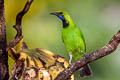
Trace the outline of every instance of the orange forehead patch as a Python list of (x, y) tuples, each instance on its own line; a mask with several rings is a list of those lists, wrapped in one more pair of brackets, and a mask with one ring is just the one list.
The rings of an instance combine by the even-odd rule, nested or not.
[(57, 11), (55, 12), (58, 13), (62, 12), (63, 11), (59, 10)]

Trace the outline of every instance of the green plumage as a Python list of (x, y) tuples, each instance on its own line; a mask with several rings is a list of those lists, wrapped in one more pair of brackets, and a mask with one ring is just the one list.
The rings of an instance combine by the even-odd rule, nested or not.
[(84, 38), (81, 31), (75, 26), (75, 24), (71, 25), (70, 25), (67, 27), (62, 29), (62, 38), (66, 48), (67, 52), (72, 52), (73, 58), (76, 60), (82, 56), (83, 56), (83, 52), (82, 54), (81, 51), (85, 52), (86, 50)]
[[(52, 15), (56, 15), (59, 19), (61, 19), (63, 24), (62, 33), (62, 39), (65, 46), (66, 50), (69, 54), (70, 55), (70, 59), (69, 61), (71, 64), (71, 60), (73, 57), (73, 60), (76, 60), (80, 58), (80, 57), (84, 57), (86, 51), (86, 47), (84, 37), (82, 33), (78, 27), (76, 27), (76, 26), (69, 15), (66, 11), (56, 11), (55, 13), (51, 13)], [(89, 65), (87, 65), (81, 68), (80, 69), (80, 76), (83, 77), (91, 75), (91, 73)]]
[(56, 11), (58, 17), (62, 20), (63, 24), (62, 33), (62, 39), (66, 49), (69, 54), (71, 52), (73, 56), (73, 59), (77, 60), (79, 58), (83, 56), (84, 56), (83, 53), (80, 52), (84, 52), (85, 54), (86, 50), (85, 41), (82, 33), (78, 27), (77, 28), (73, 21), (69, 15), (66, 11)]

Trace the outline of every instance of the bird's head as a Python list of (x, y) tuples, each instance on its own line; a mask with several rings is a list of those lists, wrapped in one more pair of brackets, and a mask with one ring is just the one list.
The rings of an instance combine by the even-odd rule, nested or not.
[(57, 11), (49, 14), (54, 15), (55, 15), (60, 19), (61, 19), (63, 23), (63, 27), (66, 27), (72, 23), (73, 23), (72, 20), (67, 12), (62, 10), (58, 10), (60, 11)]

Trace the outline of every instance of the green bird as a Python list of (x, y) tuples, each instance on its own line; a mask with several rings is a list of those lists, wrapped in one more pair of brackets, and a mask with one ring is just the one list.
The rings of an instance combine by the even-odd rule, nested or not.
[[(69, 62), (70, 64), (72, 60), (73, 62), (74, 61), (80, 58), (81, 57), (85, 57), (86, 47), (84, 37), (80, 29), (77, 27), (76, 26), (71, 18), (67, 12), (62, 10), (60, 10), (53, 13), (51, 13), (49, 14), (55, 15), (60, 19), (61, 19), (63, 24), (62, 33), (62, 39), (65, 46), (66, 50), (69, 54), (70, 57)], [(91, 74), (91, 70), (88, 64), (87, 65), (81, 68), (80, 68), (79, 72), (81, 77), (90, 76)], [(72, 59), (73, 57), (73, 60)]]

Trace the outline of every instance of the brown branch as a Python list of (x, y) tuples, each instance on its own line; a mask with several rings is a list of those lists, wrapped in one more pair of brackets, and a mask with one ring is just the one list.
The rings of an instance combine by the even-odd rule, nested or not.
[(22, 31), (22, 24), (21, 26), (23, 16), (27, 13), (30, 7), (32, 2), (34, 1), (32, 0), (27, 0), (27, 1), (22, 11), (18, 13), (16, 19), (16, 23), (13, 27), (16, 29), (17, 33), (14, 40), (13, 40), (8, 44), (7, 49), (7, 50), (12, 47), (13, 47), (23, 38)]
[(0, 0), (0, 80), (8, 80), (9, 75), (8, 72), (8, 55), (6, 51), (6, 44), (7, 46), (6, 37), (6, 28), (5, 21), (4, 8), (4, 0)]
[(16, 18), (16, 25), (12, 26), (17, 30), (17, 32), (15, 39), (16, 38), (20, 36), (22, 36), (22, 29), (21, 25), (23, 16), (27, 13), (30, 7), (32, 2), (34, 1), (32, 0), (27, 0), (26, 5), (25, 3), (24, 9), (20, 12), (18, 14)]
[(107, 45), (106, 45), (102, 48), (100, 48), (100, 49), (93, 52), (87, 55), (85, 56), (87, 57), (81, 58), (79, 59), (70, 65), (69, 67), (59, 74), (55, 80), (66, 80), (76, 71), (87, 64), (101, 58), (107, 55), (112, 53), (112, 52), (116, 50), (120, 42), (120, 29), (112, 38)]

